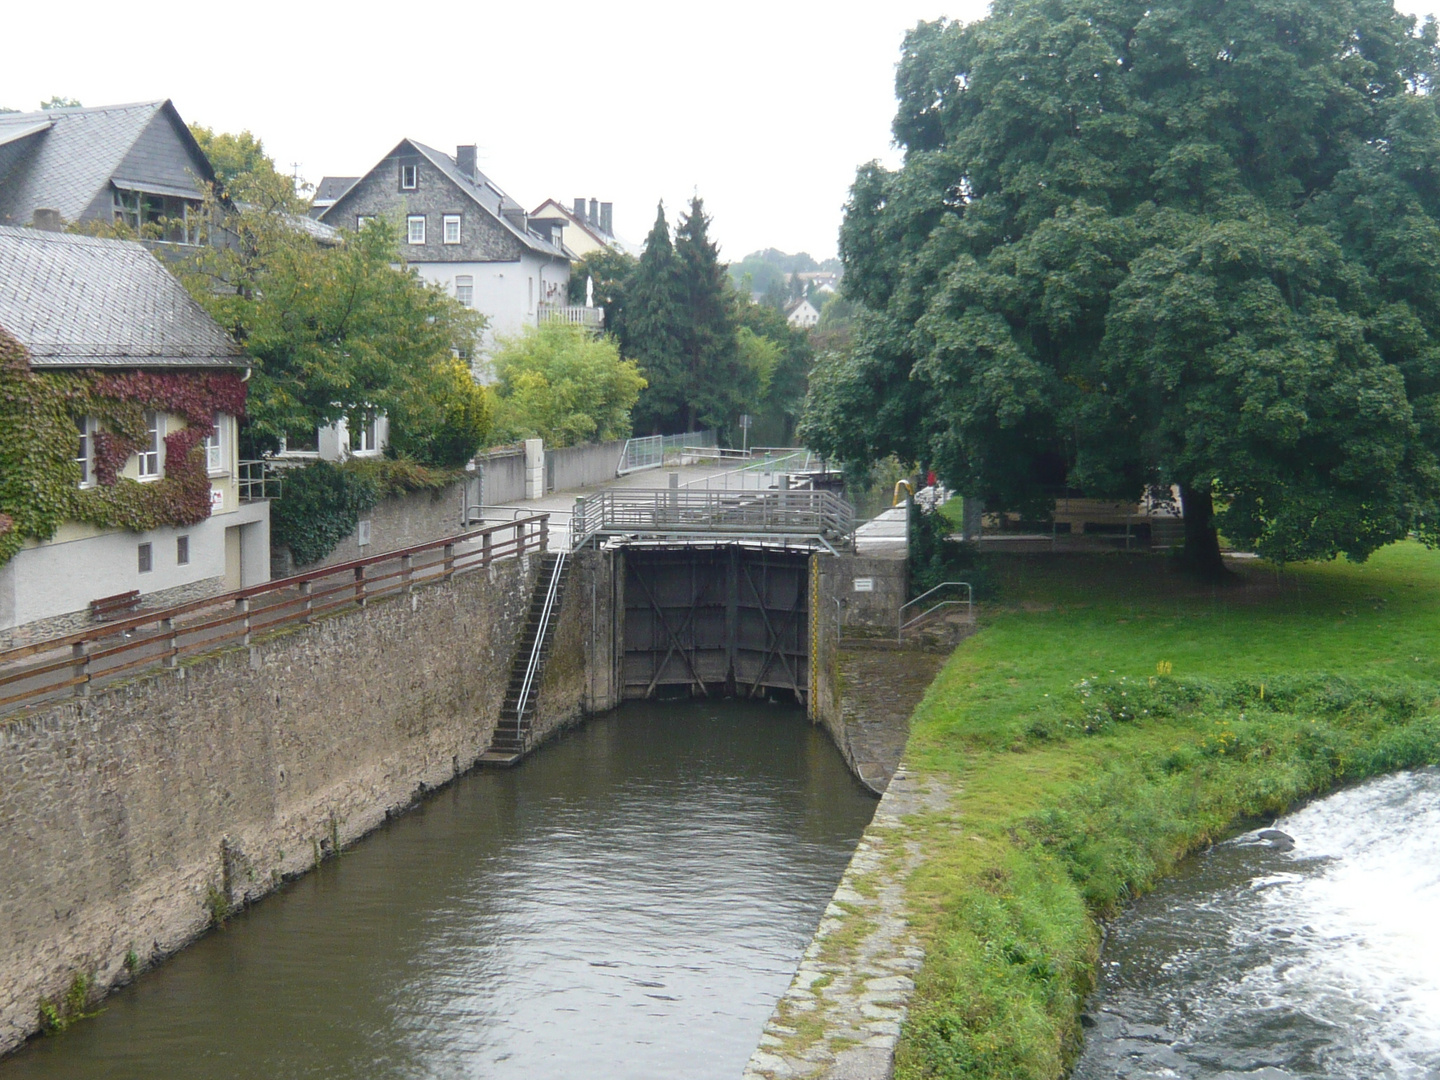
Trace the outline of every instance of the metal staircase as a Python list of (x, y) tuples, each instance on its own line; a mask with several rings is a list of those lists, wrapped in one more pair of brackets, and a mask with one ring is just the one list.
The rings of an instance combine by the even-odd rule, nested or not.
[(557, 613), (563, 600), (567, 561), (566, 552), (547, 552), (542, 555), (526, 623), (523, 629), (501, 711), (489, 748), (480, 760), (483, 764), (512, 765), (533, 748), (533, 721), (540, 681), (553, 639)]

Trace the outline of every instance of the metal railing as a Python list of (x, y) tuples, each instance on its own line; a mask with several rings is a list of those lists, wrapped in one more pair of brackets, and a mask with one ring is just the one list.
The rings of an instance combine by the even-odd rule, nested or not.
[(688, 481), (682, 486), (686, 488), (699, 487), (706, 490), (755, 489), (769, 488), (773, 480), (768, 482), (764, 479), (776, 473), (807, 473), (816, 463), (823, 464), (823, 459), (807, 450), (801, 449), (774, 454), (764, 453), (757, 458), (753, 452), (746, 455), (750, 463), (737, 468)]
[[(902, 642), (905, 630), (914, 627), (938, 611), (949, 606), (957, 606), (962, 603), (966, 606), (967, 618), (973, 622), (973, 588), (969, 582), (944, 582), (900, 606), (897, 619), (897, 642)], [(954, 599), (942, 600), (909, 619), (904, 618), (906, 610), (944, 590), (962, 588), (966, 591), (964, 600)]]
[(240, 501), (247, 502), (277, 499), (281, 497), (283, 485), (283, 470), (275, 468), (271, 462), (264, 460), (241, 460), (238, 464), (237, 485)]
[(854, 529), (854, 511), (844, 499), (829, 491), (709, 491), (674, 488), (661, 490), (613, 489), (577, 499), (571, 522), (572, 548), (577, 548), (596, 535), (676, 536), (683, 534), (715, 534), (753, 538), (805, 537), (833, 541), (846, 539)]
[(716, 445), (716, 434), (714, 430), (665, 436), (660, 435), (632, 438), (627, 441), (622, 451), (617, 468), (618, 477), (646, 469), (661, 467), (667, 460), (682, 458), (688, 448), (692, 449), (697, 447), (708, 450)]
[(331, 566), (208, 598), (95, 625), (71, 634), (0, 651), (0, 710), (57, 696), (66, 691), (85, 698), (94, 684), (143, 667), (177, 668), (181, 656), (193, 656), (233, 644), (250, 645), (255, 637), (375, 600), (502, 560), (544, 550), (548, 541), (548, 514), (538, 514), (429, 542)]
[(531, 690), (538, 672), (543, 652), (543, 646), (556, 599), (559, 584), (565, 568), (567, 553), (562, 550), (557, 557), (550, 579), (516, 708), (516, 721), (517, 731), (523, 730), (523, 722)]

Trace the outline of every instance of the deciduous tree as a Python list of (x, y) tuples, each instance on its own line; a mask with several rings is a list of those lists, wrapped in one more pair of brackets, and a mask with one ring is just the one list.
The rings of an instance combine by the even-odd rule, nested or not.
[(952, 487), (1004, 507), (1041, 507), (1063, 488), (1134, 499), (1145, 485), (1179, 485), (1187, 524), (1187, 558), (1200, 571), (1220, 571), (1215, 528), (1277, 560), (1365, 555), (1412, 530), (1435, 540), (1440, 508), (1440, 117), (1431, 90), (1437, 66), (1436, 27), (1396, 13), (1389, 0), (1256, 0), (1242, 5), (1192, 0), (1013, 0), (976, 23), (924, 22), (908, 35), (897, 76), (896, 138), (906, 152), (898, 172), (873, 163), (858, 171), (841, 234), (847, 296), (861, 304), (850, 351), (825, 360), (813, 381), (807, 429), (822, 450), (866, 460), (888, 453), (933, 462)]

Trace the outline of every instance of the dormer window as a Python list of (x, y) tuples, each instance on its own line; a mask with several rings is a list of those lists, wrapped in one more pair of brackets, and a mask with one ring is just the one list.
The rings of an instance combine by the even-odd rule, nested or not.
[(400, 186), (402, 190), (415, 190), (418, 186), (418, 166), (413, 164), (402, 164), (400, 167)]

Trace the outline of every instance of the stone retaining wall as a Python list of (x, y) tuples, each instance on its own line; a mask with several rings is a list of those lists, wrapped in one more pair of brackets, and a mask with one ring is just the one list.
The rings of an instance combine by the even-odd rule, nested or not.
[[(372, 829), (423, 793), (469, 768), (487, 747), (500, 707), (535, 575), (529, 560), (510, 560), (273, 638), (95, 692), (94, 697), (0, 720), (0, 1053), (38, 1028), (40, 999), (59, 999), (76, 974), (93, 976), (101, 990), (128, 979), (127, 954), (143, 969), (208, 928), (215, 910), (255, 899)], [(538, 722), (545, 731), (579, 714), (585, 678), (560, 662), (541, 684)], [(557, 654), (578, 645), (590, 600), (588, 587), (572, 589), (557, 626)]]

